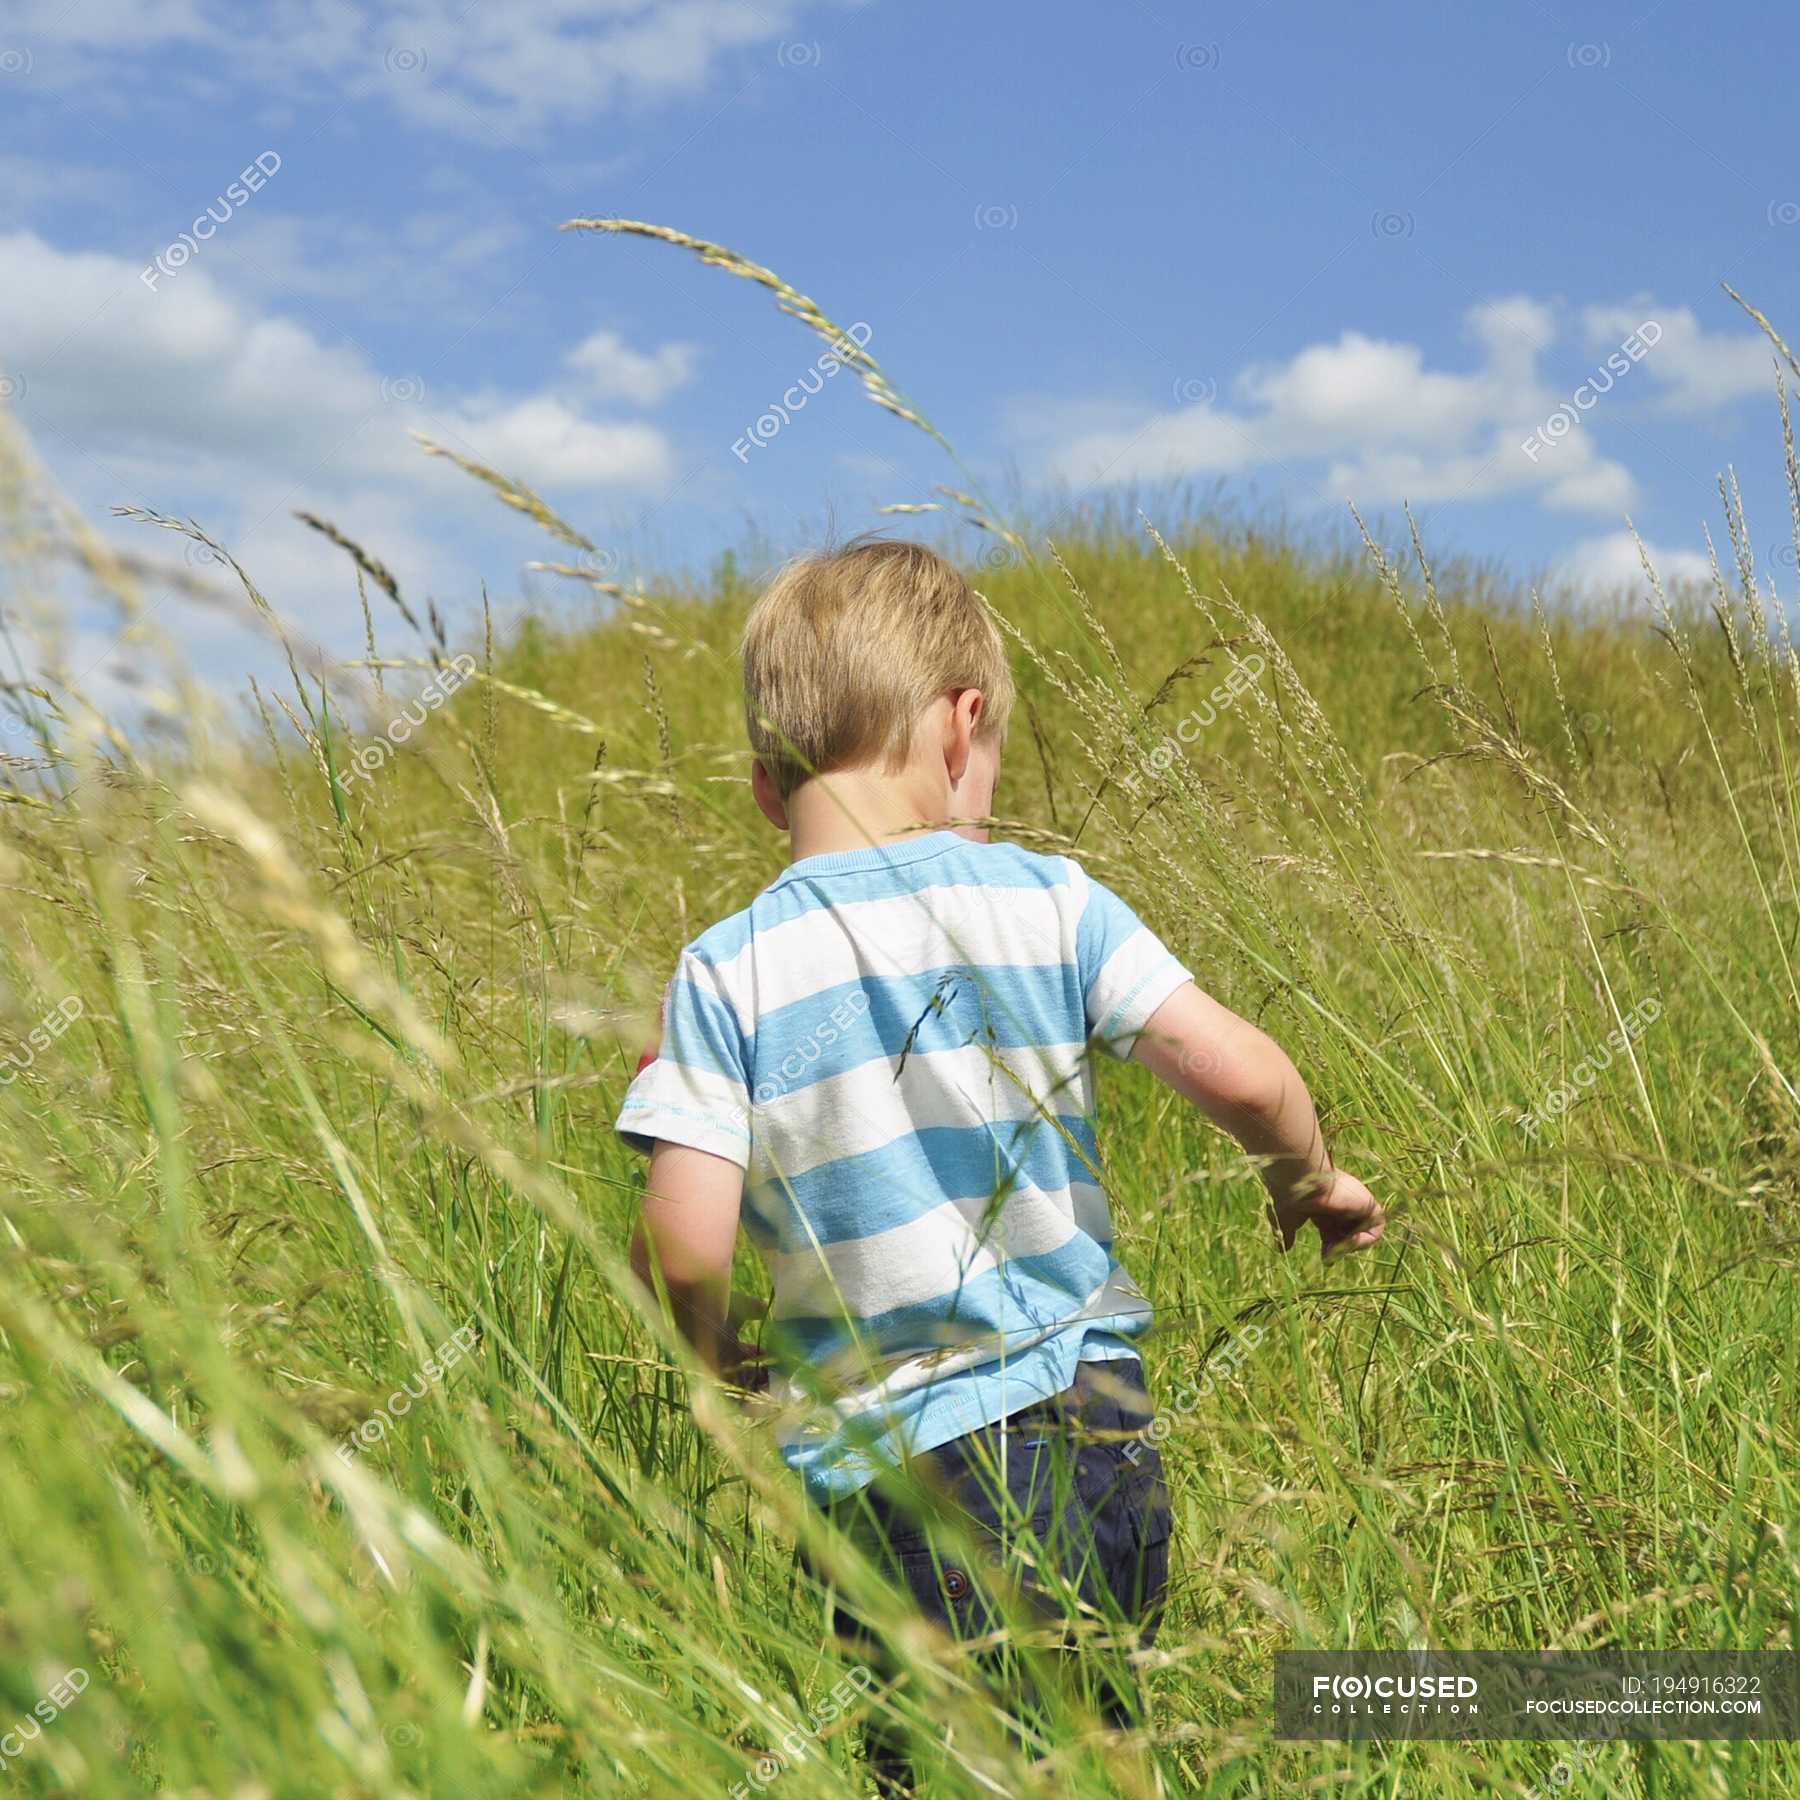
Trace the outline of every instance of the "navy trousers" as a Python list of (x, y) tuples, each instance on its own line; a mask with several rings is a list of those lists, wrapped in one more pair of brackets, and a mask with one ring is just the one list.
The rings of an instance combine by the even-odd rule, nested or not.
[[(831, 1516), (908, 1589), (922, 1612), (959, 1638), (985, 1637), (1006, 1625), (1003, 1594), (1041, 1626), (1064, 1623), (1069, 1666), (1108, 1721), (1125, 1729), (1141, 1716), (1137, 1682), (1117, 1641), (1148, 1647), (1159, 1625), (1168, 1573), (1169, 1503), (1160, 1454), (1144, 1434), (1153, 1419), (1138, 1360), (1132, 1358), (1082, 1364), (1070, 1389), (914, 1459), (918, 1482), (938, 1494), (976, 1541), (974, 1556), (933, 1520), (874, 1486), (830, 1504)], [(891, 1721), (875, 1720), (864, 1733), (878, 1792), (893, 1797), (913, 1793), (911, 1763), (903, 1735)], [(1029, 1714), (1041, 1689), (1009, 1645), (979, 1653), (978, 1663), (1016, 1719)], [(887, 1675), (894, 1672), (869, 1625), (838, 1604), (833, 1622), (846, 1653)], [(1114, 1647), (1100, 1649), (1083, 1641), (1098, 1634), (1114, 1639)]]

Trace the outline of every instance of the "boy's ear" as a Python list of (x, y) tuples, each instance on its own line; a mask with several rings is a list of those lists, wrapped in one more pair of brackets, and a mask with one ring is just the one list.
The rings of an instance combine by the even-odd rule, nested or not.
[(753, 759), (751, 782), (754, 799), (765, 818), (778, 830), (785, 831), (789, 829), (787, 806), (771, 773), (760, 759)]
[(946, 719), (945, 739), (946, 771), (952, 783), (961, 781), (967, 769), (979, 725), (985, 710), (985, 698), (980, 689), (972, 687), (950, 691), (947, 697), (951, 709)]

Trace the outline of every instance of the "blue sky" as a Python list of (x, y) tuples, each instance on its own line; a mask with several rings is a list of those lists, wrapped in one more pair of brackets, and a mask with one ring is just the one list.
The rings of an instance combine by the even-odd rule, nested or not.
[[(556, 231), (568, 217), (622, 214), (725, 243), (776, 269), (843, 323), (867, 323), (870, 352), (949, 437), (986, 490), (1040, 512), (1062, 495), (1156, 493), (1176, 479), (1335, 530), (1347, 497), (1388, 518), (1410, 497), (1439, 551), (1492, 557), (1580, 592), (1629, 576), (1628, 512), (1674, 574), (1697, 569), (1719, 470), (1737, 467), (1767, 576), (1793, 585), (1769, 351), (1720, 279), (1800, 334), (1800, 174), (1791, 152), (1791, 86), (1800, 21), (1790, 5), (1627, 4), (1115, 6), (599, 0), (284, 0), (13, 0), (0, 24), (0, 383), (54, 478), (90, 514), (122, 501), (199, 518), (312, 637), (348, 654), (361, 631), (343, 559), (291, 517), (302, 508), (333, 518), (466, 633), (483, 579), (499, 602), (567, 603), (566, 587), (523, 567), (559, 551), (410, 439), (416, 429), (534, 484), (597, 542), (621, 579), (705, 566), (729, 545), (769, 560), (960, 479), (939, 449), (833, 377), (765, 443), (751, 426), (812, 367), (821, 347), (759, 291), (660, 244)], [(215, 680), (268, 661), (246, 635), (155, 585), (156, 615)], [(72, 664), (109, 656), (106, 621), (80, 617)], [(176, 541), (108, 521), (108, 535), (144, 554)]]

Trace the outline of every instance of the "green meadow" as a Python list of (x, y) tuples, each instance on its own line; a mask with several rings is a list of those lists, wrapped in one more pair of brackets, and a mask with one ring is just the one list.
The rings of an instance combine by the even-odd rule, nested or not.
[[(1271, 1031), (1307, 1075), (1336, 1153), (1390, 1209), (1378, 1250), (1322, 1267), (1313, 1239), (1280, 1256), (1244, 1156), (1138, 1068), (1101, 1058), (1099, 1128), (1122, 1259), (1159, 1309), (1146, 1367), (1164, 1408), (1175, 1534), (1169, 1614), (1142, 1667), (1145, 1728), (1110, 1737), (1075, 1693), (1015, 1744), (971, 1663), (808, 1517), (761, 1412), (702, 1378), (622, 1264), (643, 1170), (610, 1129), (679, 947), (778, 873), (784, 846), (751, 804), (733, 649), (759, 570), (620, 588), (603, 545), (497, 471), (469, 465), (470, 500), (532, 515), (578, 602), (550, 613), (466, 608), (455, 633), (386, 573), (379, 545), (343, 545), (345, 586), (370, 619), (362, 666), (320, 668), (281, 600), (192, 523), (141, 514), (130, 558), (63, 507), (4, 420), (0, 488), (11, 616), (87, 582), (143, 646), (144, 684), (129, 722), (43, 675), (29, 640), (13, 639), (0, 819), (0, 1724), (0, 1792), (234, 1800), (293, 1795), (864, 1794), (860, 1723), (884, 1712), (918, 1730), (936, 1794), (1773, 1795), (1800, 1791), (1794, 1742), (1610, 1743), (1553, 1777), (1566, 1743), (1292, 1744), (1272, 1737), (1272, 1655), (1294, 1648), (1792, 1648), (1800, 1574), (1800, 1093), (1800, 666), (1732, 485), (1713, 500), (1716, 584), (1575, 615), (1482, 568), (1437, 567), (1400, 527), (1328, 543), (1202, 510), (1009, 521), (948, 458), (936, 511), (886, 521), (952, 543), (1013, 639), (1019, 691), (994, 831), (1084, 858), (1224, 1001)], [(209, 580), (286, 649), (287, 678), (224, 710), (161, 653), (144, 595), (161, 566)], [(885, 1624), (900, 1678), (851, 1685), (800, 1540)], [(758, 284), (829, 344), (837, 326), (767, 271), (679, 237), (720, 272)], [(933, 428), (862, 349), (845, 359), (896, 429)], [(1767, 453), (1794, 462), (1772, 385)]]

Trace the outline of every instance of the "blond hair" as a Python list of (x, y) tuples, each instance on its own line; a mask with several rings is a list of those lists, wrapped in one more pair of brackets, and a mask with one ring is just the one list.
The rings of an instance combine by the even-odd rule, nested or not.
[(977, 688), (985, 699), (976, 737), (1004, 735), (1014, 693), (1003, 640), (981, 601), (950, 562), (917, 542), (862, 537), (840, 549), (799, 559), (785, 566), (748, 614), (742, 644), (747, 723), (751, 745), (785, 797), (811, 775), (883, 761), (891, 773), (905, 761), (918, 718), (934, 700), (956, 689)]

